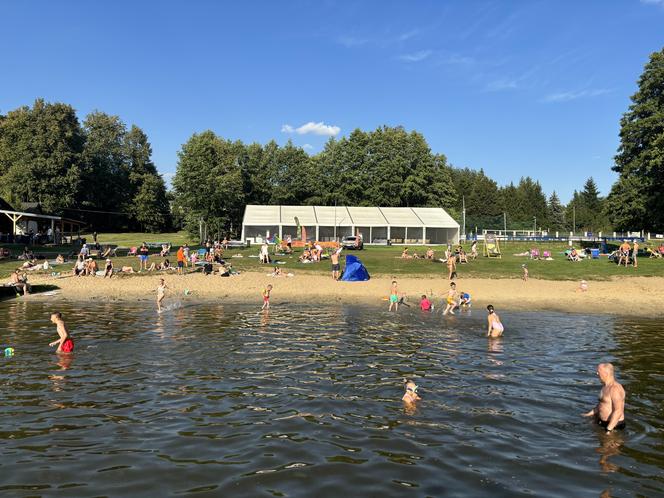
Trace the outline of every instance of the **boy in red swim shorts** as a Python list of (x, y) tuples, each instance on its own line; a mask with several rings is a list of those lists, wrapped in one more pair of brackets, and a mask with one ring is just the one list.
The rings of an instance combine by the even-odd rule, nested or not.
[(52, 323), (56, 325), (57, 332), (60, 338), (48, 344), (51, 347), (58, 345), (56, 353), (72, 353), (74, 348), (74, 343), (68, 331), (60, 313), (57, 312), (52, 314), (50, 318)]

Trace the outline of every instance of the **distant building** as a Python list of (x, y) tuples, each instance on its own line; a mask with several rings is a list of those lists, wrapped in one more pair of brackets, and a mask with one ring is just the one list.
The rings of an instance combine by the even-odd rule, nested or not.
[[(20, 212), (16, 210), (7, 202), (0, 197), (0, 242), (31, 243), (46, 243), (50, 242), (65, 243), (71, 242), (72, 238), (79, 236), (81, 228), (85, 224), (80, 221), (52, 215), (44, 214), (39, 203), (23, 203)], [(29, 238), (30, 234), (34, 235), (42, 233), (41, 239)], [(52, 234), (48, 241), (46, 233)]]
[(295, 240), (298, 236), (298, 224), (303, 227), (307, 241), (333, 241), (348, 236), (360, 234), (365, 244), (383, 244), (389, 241), (394, 244), (420, 245), (458, 243), (460, 226), (443, 208), (403, 207), (297, 206), (246, 205), (242, 227), (242, 241), (249, 239), (253, 243), (259, 243), (276, 235), (283, 239), (289, 236)]

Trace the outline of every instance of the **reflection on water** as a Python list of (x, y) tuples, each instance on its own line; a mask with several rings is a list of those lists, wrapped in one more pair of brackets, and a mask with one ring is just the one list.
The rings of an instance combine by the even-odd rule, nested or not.
[[(261, 312), (249, 307), (204, 304), (179, 306), (159, 315), (138, 305), (94, 304), (79, 308), (58, 304), (77, 341), (75, 355), (57, 356), (47, 345), (56, 335), (48, 319), (51, 309), (40, 303), (14, 301), (0, 304), (4, 326), (0, 343), (16, 347), (16, 356), (0, 360), (1, 417), (0, 438), (0, 493), (20, 496), (65, 493), (69, 496), (162, 496), (174, 494), (206, 496), (374, 496), (378, 495), (439, 496), (662, 496), (664, 459), (661, 414), (664, 398), (664, 354), (658, 340), (658, 325), (654, 321), (558, 314), (501, 313), (507, 328), (504, 338), (487, 339), (484, 315), (464, 313), (450, 318), (406, 308), (395, 314), (362, 306), (292, 307)], [(607, 435), (578, 415), (593, 405), (600, 390), (594, 372), (599, 361), (613, 361), (628, 393), (628, 431)], [(414, 410), (405, 410), (401, 400), (404, 376), (415, 379), (423, 399)]]

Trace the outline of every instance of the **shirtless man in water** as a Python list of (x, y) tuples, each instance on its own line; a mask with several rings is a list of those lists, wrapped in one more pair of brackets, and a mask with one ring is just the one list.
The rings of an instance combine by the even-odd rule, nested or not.
[(594, 417), (599, 426), (605, 427), (607, 433), (615, 429), (620, 430), (625, 428), (624, 413), (625, 391), (621, 384), (617, 382), (614, 376), (614, 366), (610, 363), (600, 363), (597, 368), (597, 373), (603, 386), (600, 393), (598, 403), (592, 410), (582, 415), (586, 417)]
[(56, 325), (58, 336), (59, 334), (59, 339), (48, 344), (51, 347), (58, 345), (56, 353), (72, 353), (74, 348), (74, 343), (63, 320), (61, 313), (57, 312), (52, 314), (50, 318), (52, 323)]

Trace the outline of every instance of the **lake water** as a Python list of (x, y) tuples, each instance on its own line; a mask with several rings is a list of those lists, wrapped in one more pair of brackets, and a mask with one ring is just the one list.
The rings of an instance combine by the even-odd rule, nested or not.
[[(5, 496), (343, 496), (546, 496), (551, 497), (664, 496), (664, 352), (660, 321), (552, 313), (536, 314), (499, 311), (506, 326), (506, 337), (491, 341), (484, 336), (485, 311), (477, 309), (450, 318), (403, 308), (397, 315), (373, 307), (338, 305), (316, 307), (281, 305), (264, 315), (254, 307), (188, 303), (157, 316), (152, 304), (58, 304), (76, 338), (76, 354), (59, 359), (46, 344), (56, 338), (48, 316), (54, 304), (15, 300), (0, 303), (1, 344), (14, 346), (16, 355), (0, 359), (0, 495)], [(578, 414), (592, 408), (600, 387), (594, 372), (598, 361), (613, 361), (627, 392), (627, 431), (606, 435)], [(415, 378), (423, 398), (416, 413), (406, 413), (400, 401), (404, 376)]]

